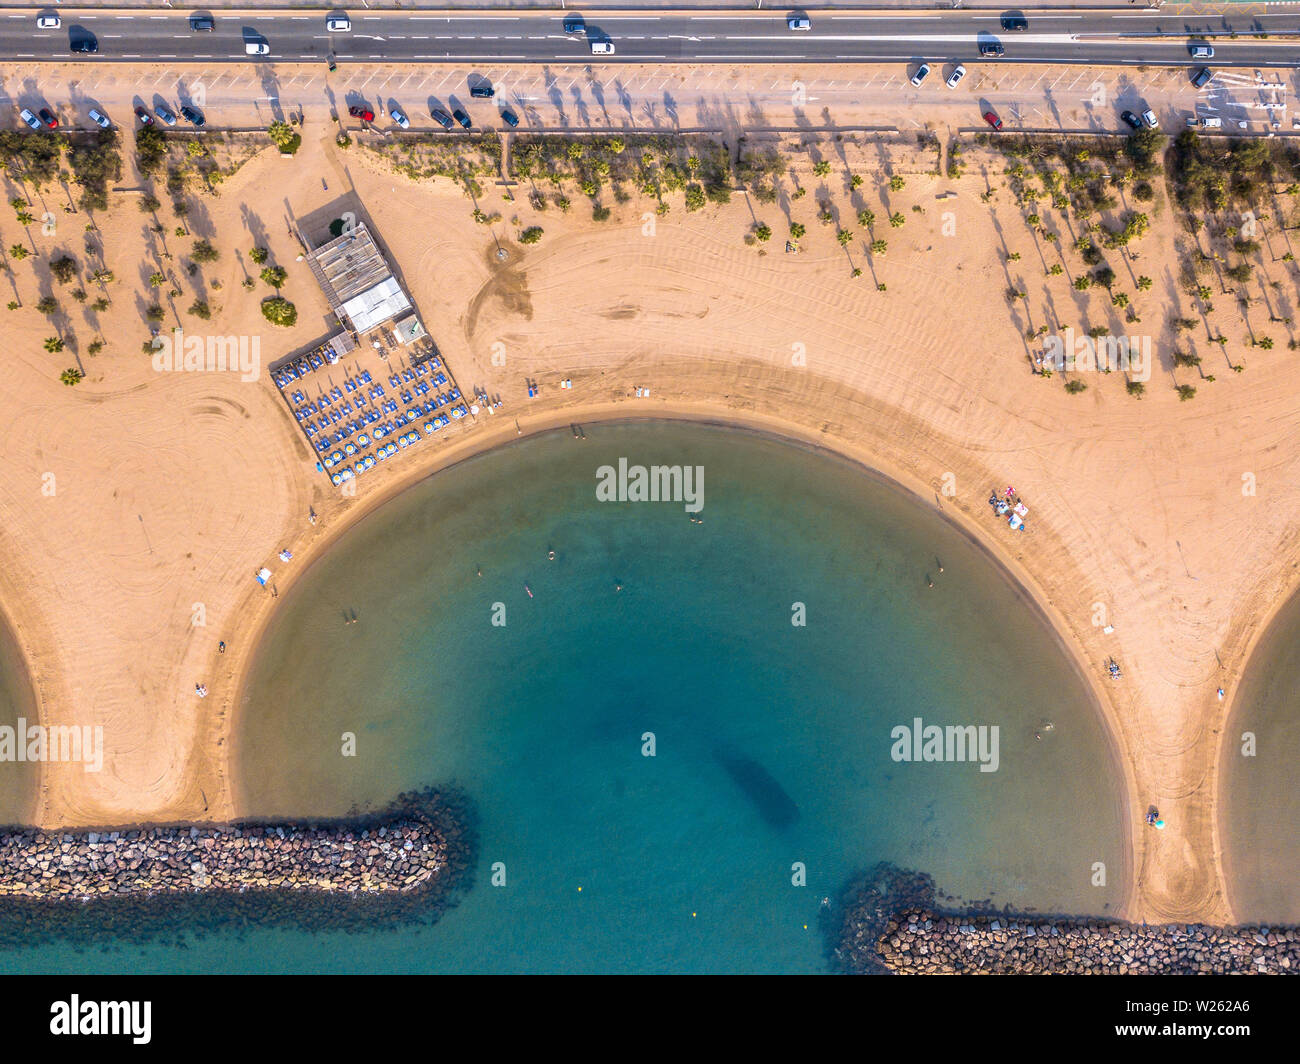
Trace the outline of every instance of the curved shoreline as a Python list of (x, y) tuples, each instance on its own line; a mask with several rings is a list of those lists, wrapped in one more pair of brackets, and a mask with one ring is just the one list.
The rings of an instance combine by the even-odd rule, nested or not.
[[(675, 403), (649, 414), (627, 414), (619, 403), (593, 405), (582, 418), (570, 411), (552, 412), (514, 434), (500, 432), (455, 443), (436, 463), (386, 484), (362, 505), (348, 510), (343, 521), (311, 543), (311, 554), (284, 584), (289, 591), (348, 532), (405, 491), (444, 470), (508, 444), (574, 424), (606, 424), (673, 421), (746, 432), (851, 464), (856, 471), (928, 508), (925, 497), (900, 474), (853, 452), (853, 448), (833, 446), (783, 419), (752, 414), (746, 417), (710, 408), (695, 412)], [(938, 505), (933, 511), (978, 551), (1007, 580), (1018, 600), (1029, 607), (1035, 623), (1045, 628), (1089, 695), (1111, 758), (1123, 779), (1122, 818), (1126, 833), (1121, 845), (1125, 863), (1120, 872), (1124, 886), (1119, 911), (1128, 912), (1136, 899), (1138, 858), (1134, 825), (1136, 780), (1132, 765), (1123, 753), (1119, 724), (1096, 679), (1086, 671), (1082, 654), (1067, 638), (1063, 620), (1018, 561), (997, 551), (965, 513)], [(224, 738), (228, 739), (227, 778), (231, 780), (238, 755), (238, 720), (246, 702), (253, 661), (276, 612), (269, 597), (258, 609), (250, 635), (241, 641), (250, 649), (240, 656), (238, 673), (229, 703), (233, 708)]]
[[(26, 717), (34, 722), (43, 718), (30, 656), (5, 610), (5, 605), (0, 602), (0, 666), (9, 665), (17, 675), (7, 676), (4, 691), (13, 702), (19, 719)], [(34, 819), (40, 799), (43, 769), (42, 762), (28, 763), (31, 779), (24, 784), (25, 793), (11, 804), (17, 812), (12, 821), (22, 823)], [(4, 804), (0, 804), (0, 825), (9, 822), (11, 818), (2, 811), (11, 805), (6, 794)], [(0, 724), (9, 723), (0, 714)], [(4, 769), (8, 771), (12, 767), (5, 764)]]
[(1296, 580), (1288, 592), (1275, 600), (1268, 614), (1258, 621), (1244, 649), (1240, 672), (1225, 702), (1222, 720), (1214, 755), (1215, 791), (1216, 798), (1213, 821), (1213, 836), (1217, 862), (1221, 870), (1224, 883), (1224, 900), (1229, 912), (1235, 915), (1240, 911), (1233, 896), (1235, 877), (1230, 851), (1223, 845), (1230, 825), (1226, 824), (1227, 802), (1223, 800), (1222, 788), (1231, 733), (1229, 726), (1239, 712), (1244, 710), (1243, 693), (1250, 694), (1248, 675), (1257, 683), (1261, 673), (1261, 666), (1269, 663), (1258, 659), (1262, 644), (1274, 635), (1273, 627), (1289, 609), (1294, 609), (1300, 620), (1300, 579)]

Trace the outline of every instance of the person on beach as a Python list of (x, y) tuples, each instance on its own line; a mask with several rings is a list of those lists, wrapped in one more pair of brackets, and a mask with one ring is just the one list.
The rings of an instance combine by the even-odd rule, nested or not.
[(225, 641), (220, 641), (218, 647), (218, 652), (224, 654), (226, 646)]

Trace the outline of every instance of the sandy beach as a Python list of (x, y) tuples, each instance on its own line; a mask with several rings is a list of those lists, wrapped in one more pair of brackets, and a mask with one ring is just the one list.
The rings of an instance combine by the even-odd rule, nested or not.
[[(814, 176), (810, 154), (791, 163), (813, 196), (763, 205), (741, 197), (686, 214), (679, 194), (646, 234), (646, 204), (635, 197), (598, 223), (585, 205), (541, 212), (488, 186), (483, 207), (504, 216), (490, 228), (474, 221), (470, 201), (447, 181), (416, 182), (386, 170), (382, 159), (315, 127), (292, 161), (265, 149), (192, 209), (186, 224), (221, 252), (200, 274), (212, 321), (184, 315), (199, 281), (178, 269), (187, 247), (165, 205), (161, 239), (127, 193), (115, 194), (96, 234), (83, 233), (84, 217), (59, 214), (56, 234), (31, 233), (41, 257), (10, 263), (22, 308), (9, 311), (9, 385), (0, 396), (6, 465), (0, 479), (0, 602), (30, 665), (43, 722), (103, 726), (110, 753), (98, 775), (69, 764), (45, 765), (36, 818), (42, 826), (220, 819), (234, 814), (226, 757), (249, 659), (282, 594), (343, 530), (415, 481), (448, 464), (546, 427), (616, 418), (683, 417), (750, 427), (839, 452), (909, 487), (987, 548), (1028, 590), (1093, 688), (1116, 742), (1135, 811), (1157, 804), (1169, 825), (1157, 834), (1134, 819), (1135, 890), (1124, 915), (1132, 919), (1229, 921), (1216, 820), (1217, 755), (1234, 690), (1258, 633), (1297, 582), (1300, 450), (1285, 328), (1270, 326), (1279, 350), (1245, 350), (1246, 326), (1227, 304), (1214, 318), (1241, 373), (1216, 365), (1211, 384), (1159, 357), (1143, 399), (1127, 396), (1121, 374), (1091, 374), (1082, 395), (1034, 374), (1025, 333), (1050, 305), (1074, 328), (1113, 320), (1106, 291), (1079, 292), (1045, 272), (1038, 243), (1004, 188), (1004, 158), (968, 145), (965, 177), (932, 177), (934, 157), (909, 141), (835, 144), (831, 176)], [(140, 348), (156, 239), (170, 246), (183, 293), (173, 301), (188, 331), (259, 335), (267, 361), (327, 335), (326, 308), (287, 222), (351, 210), (371, 220), (463, 391), (482, 387), (505, 403), (422, 452), (370, 474), (348, 498), (316, 471), (300, 431), (270, 382), (217, 373), (156, 373)], [(1135, 257), (1156, 285), (1133, 296), (1158, 353), (1173, 346), (1167, 318), (1191, 311), (1179, 288), (1176, 243), (1187, 240), (1162, 192)], [(63, 251), (82, 263), (85, 238), (97, 239), (117, 276), (101, 324), (107, 347), (89, 356), (90, 313), (50, 276), (49, 261)], [(289, 271), (284, 293), (300, 310), (296, 327), (272, 331), (257, 311), (267, 288), (241, 288), (255, 244)], [(845, 250), (815, 217), (822, 186), (847, 229), (862, 198), (889, 248), (867, 267), (862, 234)], [(73, 357), (41, 349), (54, 328), (33, 306), (51, 292), (65, 308), (87, 378), (69, 389), (57, 377)], [(991, 488), (1013, 485), (1030, 506), (1029, 533), (1015, 535), (984, 504)], [(798, 255), (781, 252), (788, 214), (808, 226)], [(1293, 264), (1273, 263), (1284, 307), (1296, 282)], [(756, 218), (778, 234), (764, 246), (744, 243)], [(30, 238), (6, 213), (3, 246)], [(1180, 403), (1173, 380), (1198, 386), (1195, 400)], [(546, 231), (533, 247), (515, 240), (531, 224)], [(274, 572), (267, 590), (252, 579), (263, 564)], [(867, 177), (861, 191), (847, 188), (846, 170)], [(1022, 305), (1005, 298), (1009, 284), (1029, 292)], [(1120, 661), (1124, 679), (1109, 680), (1104, 662)], [(1289, 235), (1272, 228), (1275, 258)]]

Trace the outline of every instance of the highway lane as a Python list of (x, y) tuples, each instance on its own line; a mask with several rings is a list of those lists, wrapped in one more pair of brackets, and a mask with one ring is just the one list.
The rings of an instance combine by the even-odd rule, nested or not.
[[(998, 12), (956, 11), (861, 15), (813, 14), (811, 31), (789, 31), (784, 10), (712, 15), (666, 12), (661, 15), (589, 14), (582, 32), (565, 33), (560, 12), (467, 12), (453, 16), (398, 12), (382, 13), (352, 12), (350, 32), (327, 32), (323, 13), (274, 15), (217, 13), (213, 32), (193, 32), (186, 12), (123, 15), (99, 9), (80, 13), (63, 9), (60, 28), (38, 31), (33, 10), (0, 14), (0, 58), (16, 62), (69, 61), (81, 64), (149, 61), (263, 64), (281, 62), (371, 62), (414, 63), (440, 61), (581, 64), (596, 68), (627, 63), (817, 62), (1019, 62), (1085, 65), (1207, 65), (1189, 56), (1188, 37), (1207, 36), (1216, 51), (1210, 66), (1300, 66), (1300, 9), (1273, 13), (1187, 17), (1156, 12), (1027, 12), (1029, 28), (1020, 32), (1003, 31)], [(91, 36), (99, 44), (97, 54), (72, 54), (69, 42)], [(1006, 48), (1004, 59), (981, 58), (979, 44), (997, 40)], [(592, 55), (590, 41), (607, 40), (615, 46), (614, 55)], [(265, 42), (268, 55), (248, 55), (248, 42)], [(1228, 36), (1265, 30), (1269, 39)]]

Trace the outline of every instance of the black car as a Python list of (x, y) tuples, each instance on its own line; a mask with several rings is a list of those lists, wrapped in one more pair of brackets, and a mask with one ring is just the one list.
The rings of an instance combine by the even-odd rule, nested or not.
[(40, 120), (46, 128), (53, 129), (58, 127), (58, 120), (48, 108), (39, 108), (38, 115)]
[(73, 53), (85, 53), (90, 54), (97, 53), (98, 49), (97, 41), (92, 35), (70, 40), (70, 48)]
[(470, 92), (471, 97), (478, 98), (492, 98), (495, 94), (494, 88), (488, 82), (482, 82), (471, 87)]
[(453, 126), (452, 118), (443, 110), (434, 108), (431, 112), (431, 117), (445, 129), (450, 130)]
[(1002, 57), (1005, 51), (1004, 47), (1000, 42), (992, 41), (981, 42), (979, 48), (981, 56), (988, 57)]
[(1193, 85), (1199, 89), (1203, 87), (1210, 82), (1213, 76), (1213, 72), (1208, 67), (1202, 67), (1193, 76), (1191, 80)]
[(215, 28), (215, 22), (213, 16), (203, 15), (191, 15), (189, 22), (192, 31), (213, 31)]
[(464, 129), (468, 130), (472, 128), (472, 124), (470, 118), (464, 110), (458, 108), (453, 110), (453, 117)]
[(1139, 130), (1143, 128), (1143, 124), (1140, 118), (1133, 112), (1125, 109), (1121, 114), (1121, 119), (1134, 130)]
[(201, 111), (188, 105), (183, 105), (180, 109), (182, 116), (196, 127), (202, 127), (205, 123), (205, 118)]
[(518, 116), (511, 109), (502, 109), (500, 113), (502, 120), (509, 126), (513, 128), (518, 126), (519, 122)]
[(1028, 26), (1028, 21), (1026, 17), (1017, 13), (1006, 13), (1001, 18), (1001, 25), (1004, 30), (1016, 32), (1027, 30)]

